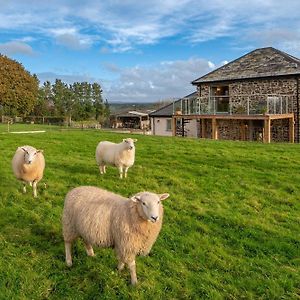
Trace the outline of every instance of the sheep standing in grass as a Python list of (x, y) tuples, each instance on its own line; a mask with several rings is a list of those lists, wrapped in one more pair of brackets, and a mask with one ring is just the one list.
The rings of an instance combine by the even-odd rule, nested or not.
[(130, 198), (126, 198), (102, 189), (90, 186), (83, 186), (74, 189), (69, 192), (65, 199), (62, 222), (65, 246), (66, 262), (68, 266), (72, 265), (71, 247), (72, 243), (76, 238), (81, 237), (85, 244), (87, 255), (94, 256), (93, 245), (101, 247), (114, 247), (118, 260), (118, 269), (122, 270), (126, 264), (129, 268), (131, 277), (131, 282), (134, 286), (137, 282), (135, 257), (138, 255), (147, 255), (150, 251), (161, 229), (163, 214), (163, 207), (160, 201), (169, 197), (169, 194), (156, 194), (148, 192), (142, 192), (135, 195)]
[(29, 183), (33, 188), (33, 193), (34, 197), (37, 197), (37, 183), (42, 179), (45, 166), (45, 160), (43, 155), (42, 150), (38, 150), (33, 147), (29, 146), (21, 146), (23, 147), (18, 147), (12, 160), (12, 166), (13, 172), (17, 179), (22, 180), (24, 185), (23, 188), (23, 192), (26, 193), (26, 183)]
[(134, 142), (138, 141), (135, 139), (128, 138), (123, 140), (121, 143), (116, 144), (108, 141), (103, 141), (99, 143), (96, 149), (96, 161), (99, 166), (100, 174), (106, 173), (106, 165), (112, 165), (117, 167), (119, 171), (120, 177), (122, 180), (123, 176), (123, 171), (126, 179), (128, 169), (134, 164), (135, 156), (135, 147)]

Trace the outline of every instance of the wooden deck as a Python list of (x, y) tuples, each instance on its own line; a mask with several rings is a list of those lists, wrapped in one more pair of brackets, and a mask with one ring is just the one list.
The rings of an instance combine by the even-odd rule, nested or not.
[[(205, 115), (173, 115), (172, 122), (173, 136), (177, 135), (176, 134), (176, 128), (177, 120), (194, 120), (192, 119), (201, 120), (211, 120), (211, 125), (212, 127), (211, 138), (217, 141), (218, 137), (218, 120), (247, 120), (251, 121), (260, 120), (264, 122), (263, 131), (263, 143), (271, 143), (271, 124), (272, 120), (285, 119), (289, 119), (289, 142), (294, 144), (294, 116), (293, 112), (288, 114), (277, 114), (251, 115), (237, 114), (231, 115), (227, 114)], [(202, 126), (203, 131), (206, 129)], [(204, 124), (204, 122), (200, 123)]]

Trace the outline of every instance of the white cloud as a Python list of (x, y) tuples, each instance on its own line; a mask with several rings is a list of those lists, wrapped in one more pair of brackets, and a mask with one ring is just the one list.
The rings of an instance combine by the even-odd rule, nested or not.
[(34, 51), (33, 51), (32, 47), (27, 44), (20, 41), (11, 41), (9, 42), (0, 44), (0, 53), (2, 53), (8, 55), (21, 54), (30, 55), (34, 55)]
[[(243, 40), (242, 37), (254, 31), (259, 34), (267, 30), (275, 30), (279, 28), (287, 28), (288, 35), (292, 35), (293, 28), (300, 28), (300, 20), (299, 16), (300, 2), (296, 0), (279, 1), (275, 0), (253, 0), (248, 2), (237, 0), (214, 0), (210, 1), (202, 0), (168, 0), (136, 1), (132, 0), (116, 1), (109, 0), (105, 1), (88, 0), (84, 1), (54, 0), (42, 3), (36, 0), (26, 1), (17, 0), (12, 2), (4, 1), (1, 6), (0, 21), (0, 29), (13, 30), (20, 32), (39, 32), (47, 36), (56, 29), (55, 39), (66, 46), (78, 49), (88, 47), (93, 43), (101, 41), (104, 47), (112, 47), (114, 51), (130, 51), (140, 44), (153, 44), (164, 38), (179, 35), (184, 36), (184, 42), (199, 43), (223, 37), (235, 37), (240, 39), (240, 43), (251, 42)], [(56, 28), (67, 28), (77, 27), (75, 32), (58, 32)], [(93, 32), (92, 36), (86, 33), (86, 28)], [(252, 35), (257, 44), (260, 39)], [(289, 44), (297, 41), (296, 35)]]
[(50, 29), (47, 34), (53, 35), (57, 43), (65, 46), (69, 48), (77, 50), (89, 48), (93, 43), (93, 37), (89, 35), (80, 34), (76, 28), (72, 27), (68, 27), (64, 28), (58, 28)]
[(160, 62), (160, 64), (150, 67), (145, 67), (137, 66), (133, 68), (127, 68), (120, 71), (120, 76), (117, 80), (105, 83), (103, 87), (108, 101), (141, 102), (151, 102), (166, 99), (177, 98), (182, 97), (196, 90), (194, 86), (191, 85), (191, 81), (212, 70), (213, 63), (197, 58), (191, 58), (187, 60), (169, 61)]

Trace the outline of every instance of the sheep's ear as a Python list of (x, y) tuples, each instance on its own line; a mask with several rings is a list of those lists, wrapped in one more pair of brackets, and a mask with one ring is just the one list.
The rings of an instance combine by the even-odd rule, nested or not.
[(127, 139), (123, 139), (123, 142), (127, 141), (125, 140)]
[(141, 197), (136, 195), (133, 196), (129, 199), (133, 201), (133, 202), (137, 202), (141, 200)]
[(21, 149), (25, 152), (27, 152), (26, 148), (22, 147), (19, 148)]
[(138, 140), (137, 139), (133, 139), (133, 142), (137, 142)]
[(165, 194), (160, 194), (158, 195), (161, 201), (162, 201), (168, 198), (169, 196), (169, 194), (167, 193), (163, 193)]
[(43, 153), (43, 150), (39, 149), (41, 150), (37, 150), (36, 153)]

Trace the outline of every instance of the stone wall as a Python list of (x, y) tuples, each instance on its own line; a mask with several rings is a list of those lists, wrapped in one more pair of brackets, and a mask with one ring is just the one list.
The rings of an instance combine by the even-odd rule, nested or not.
[(289, 120), (287, 119), (280, 119), (278, 120), (272, 120), (271, 125), (271, 141), (274, 142), (288, 142), (289, 140)]
[[(217, 122), (217, 136), (219, 140), (232, 140), (255, 141), (263, 141), (263, 137), (264, 125), (263, 121), (239, 120), (222, 120), (218, 119)], [(289, 119), (279, 119), (277, 120), (271, 120), (271, 142), (289, 142)], [(212, 138), (212, 131), (211, 120), (205, 120), (205, 138)], [(201, 122), (200, 124), (198, 134), (199, 137), (202, 137)]]
[(297, 80), (293, 78), (288, 79), (256, 80), (243, 81), (239, 81), (235, 82), (229, 84), (230, 103), (232, 107), (232, 111), (234, 114), (237, 110), (237, 108), (243, 107), (246, 113), (248, 110), (248, 105), (247, 103), (249, 100), (249, 113), (256, 114), (262, 113), (265, 111), (262, 109), (266, 108), (268, 96), (279, 96), (282, 100), (282, 105), (283, 113), (287, 112), (286, 111), (286, 103), (288, 112), (294, 112), (296, 108), (297, 94)]

